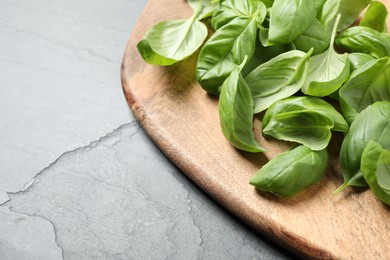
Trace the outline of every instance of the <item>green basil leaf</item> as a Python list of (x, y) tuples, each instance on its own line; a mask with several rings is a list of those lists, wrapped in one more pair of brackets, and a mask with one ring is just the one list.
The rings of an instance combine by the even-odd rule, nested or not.
[(336, 40), (336, 44), (352, 52), (358, 52), (367, 53), (377, 58), (385, 57), (386, 56), (390, 56), (390, 36), (387, 34), (379, 32), (371, 28), (362, 26), (354, 26), (342, 32), (337, 36)]
[(328, 28), (328, 26), (330, 26), (332, 21), (334, 20), (338, 12), (340, 5), (340, 0), (327, 0), (324, 4), (321, 10), (320, 18), (319, 19), (324, 28)]
[[(202, 87), (210, 94), (218, 95), (222, 84), (229, 75), (235, 65), (241, 64), (246, 56), (251, 59), (255, 50), (255, 45), (257, 33), (257, 24), (261, 10), (256, 8), (256, 12), (249, 17), (238, 17), (232, 20), (228, 23), (217, 30), (204, 45), (199, 55), (196, 71), (196, 77)], [(251, 3), (253, 1), (245, 0)]]
[(351, 125), (343, 141), (340, 152), (340, 164), (343, 172), (344, 182), (335, 192), (336, 193), (348, 186), (354, 186), (365, 187), (367, 184), (364, 179), (360, 168), (362, 152), (370, 140), (378, 142), (385, 149), (390, 150), (390, 102), (386, 101), (379, 101), (369, 106), (358, 115)]
[(239, 66), (235, 66), (230, 75), (223, 83), (219, 99), (219, 111), (221, 128), (224, 135), (233, 146), (239, 149), (250, 152), (261, 152), (265, 150), (256, 142), (253, 127), (253, 99), (249, 88), (241, 74), (241, 70), (245, 63)]
[(321, 97), (327, 96), (338, 90), (342, 85), (348, 78), (350, 74), (350, 67), (347, 53), (342, 54), (338, 54), (334, 49), (333, 44), (337, 26), (340, 16), (338, 16), (336, 20), (334, 28), (332, 33), (331, 40), (328, 50), (320, 54), (314, 56), (310, 58), (309, 63), (309, 70), (307, 79), (305, 83), (302, 87), (302, 92), (308, 95), (316, 96)]
[(356, 21), (360, 14), (372, 1), (373, 0), (341, 0), (340, 2), (340, 6), (338, 12), (341, 16), (342, 17), (340, 23), (338, 27), (338, 31), (341, 31), (349, 27), (355, 21)]
[(340, 103), (344, 116), (350, 124), (359, 113), (369, 105), (377, 101), (385, 100), (390, 101), (390, 60), (388, 56), (380, 59), (370, 61), (352, 73), (349, 81), (339, 90)]
[(254, 112), (258, 113), (268, 108), (273, 103), (276, 101), (290, 96), (297, 92), (301, 87), (306, 78), (307, 66), (307, 61), (311, 54), (312, 50), (306, 53), (297, 50), (294, 50), (281, 54), (267, 62), (262, 64), (247, 75), (245, 79), (250, 88), (251, 89), (255, 105)]
[(326, 150), (317, 151), (313, 151), (309, 148), (302, 145), (280, 154), (271, 160), (266, 164), (251, 178), (250, 183), (258, 189), (262, 191), (270, 192), (283, 197), (291, 197), (309, 186), (318, 183), (323, 177), (328, 161), (328, 156)]
[(198, 16), (198, 20), (205, 19), (203, 18), (209, 17), (213, 14), (214, 10), (218, 7), (219, 3), (219, 0), (218, 1), (212, 0), (187, 0), (188, 3), (194, 11), (195, 12), (199, 12)]
[(258, 11), (258, 23), (262, 23), (265, 18), (267, 13), (267, 9), (263, 2), (256, 0), (226, 0), (221, 2), (219, 6), (215, 11), (212, 17), (211, 21), (211, 25), (214, 30), (217, 30), (223, 26), (229, 23), (238, 17), (246, 18), (250, 19)]
[(359, 23), (360, 26), (364, 26), (369, 27), (383, 33), (387, 32), (386, 20), (387, 18), (388, 12), (385, 5), (382, 3), (378, 1), (373, 1), (368, 8), (366, 12), (363, 17)]
[(150, 64), (162, 66), (168, 66), (173, 64), (179, 61), (180, 60), (170, 59), (162, 56), (156, 53), (150, 46), (147, 40), (143, 39), (137, 44), (137, 48), (140, 54), (144, 60), (145, 61)]
[(290, 43), (309, 28), (316, 16), (316, 7), (313, 1), (289, 0), (275, 0), (270, 13), (270, 18), (269, 31), (267, 45), (284, 44)]
[(145, 60), (145, 61), (155, 65), (170, 65), (176, 61), (180, 61), (186, 58), (192, 54), (201, 46), (207, 35), (207, 27), (202, 23), (197, 20), (197, 12), (189, 19), (164, 21), (157, 24), (150, 29), (146, 34), (143, 40), (141, 40), (137, 47), (141, 55)]
[(288, 112), (297, 111), (312, 111), (323, 115), (333, 121), (334, 126), (331, 130), (336, 131), (347, 132), (349, 127), (348, 123), (345, 120), (341, 114), (331, 105), (322, 99), (320, 98), (308, 96), (294, 96), (278, 101), (272, 104), (268, 109), (262, 120), (263, 125), (267, 125), (274, 115)]
[(350, 62), (350, 68), (351, 72), (361, 67), (367, 63), (375, 59), (374, 57), (368, 54), (364, 53), (350, 53), (348, 56), (348, 58)]
[(374, 141), (370, 141), (365, 148), (362, 155), (361, 162), (361, 170), (366, 181), (374, 195), (380, 200), (390, 206), (390, 151), (383, 149), (380, 144)]
[(317, 16), (319, 16), (321, 13), (322, 8), (323, 10), (323, 6), (327, 0), (315, 0), (313, 1), (316, 9)]
[(321, 150), (326, 148), (331, 138), (331, 129), (333, 128), (334, 124), (331, 119), (319, 113), (311, 111), (292, 111), (272, 116), (267, 125), (263, 125), (263, 135), (270, 136), (280, 140), (289, 141), (300, 143), (316, 151)]
[(297, 37), (293, 42), (296, 48), (301, 51), (308, 52), (313, 47), (313, 55), (319, 54), (325, 51), (329, 46), (330, 38), (328, 33), (319, 21), (315, 19), (308, 29)]

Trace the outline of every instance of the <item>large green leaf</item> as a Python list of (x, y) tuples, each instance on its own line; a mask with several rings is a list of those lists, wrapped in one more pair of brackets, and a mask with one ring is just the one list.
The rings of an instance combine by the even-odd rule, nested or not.
[(351, 125), (348, 132), (345, 137), (342, 144), (340, 154), (340, 164), (343, 172), (344, 182), (336, 191), (337, 192), (343, 190), (347, 185), (365, 187), (367, 184), (364, 179), (360, 168), (361, 158), (364, 149), (370, 140), (378, 142), (383, 148), (389, 150), (390, 148), (390, 102), (386, 101), (379, 101), (369, 106), (358, 115)]
[(137, 47), (141, 55), (145, 60), (145, 61), (155, 65), (162, 65), (160, 66), (170, 65), (186, 58), (195, 52), (203, 43), (207, 35), (207, 27), (202, 23), (197, 20), (197, 12), (189, 19), (164, 21), (157, 24), (150, 29), (146, 34), (143, 40), (140, 41)]
[(241, 71), (244, 63), (240, 66), (235, 66), (230, 75), (223, 84), (219, 100), (219, 111), (221, 128), (224, 135), (233, 146), (239, 149), (250, 152), (261, 152), (265, 150), (257, 143), (253, 130), (253, 102), (250, 90), (241, 74)]
[[(331, 130), (334, 125), (333, 121), (326, 116), (313, 111), (302, 111), (292, 111), (274, 115), (270, 119), (266, 125), (263, 125), (263, 135), (270, 136), (280, 140), (290, 141), (300, 143), (316, 151), (321, 150), (326, 148), (331, 138)], [(268, 109), (266, 113), (267, 115)]]
[(377, 101), (385, 100), (390, 101), (390, 60), (388, 56), (383, 58), (370, 61), (353, 72), (348, 82), (340, 89), (339, 94), (340, 102), (343, 113), (347, 121), (351, 123), (357, 115), (369, 105)]
[(349, 127), (347, 123), (341, 114), (331, 105), (322, 99), (317, 97), (303, 96), (293, 96), (288, 98), (278, 101), (272, 104), (268, 109), (262, 120), (263, 125), (267, 125), (274, 115), (295, 111), (310, 111), (315, 112), (327, 117), (332, 121), (334, 125), (332, 129), (333, 131), (337, 131), (346, 132)]
[(280, 196), (286, 197), (290, 197), (301, 191), (311, 185), (318, 183), (323, 177), (326, 167), (327, 167), (328, 157), (326, 150), (317, 151), (313, 151), (309, 148), (302, 145), (280, 154), (266, 164), (251, 178), (250, 183), (260, 190), (273, 193)]
[(368, 27), (362, 26), (354, 26), (342, 32), (337, 36), (336, 40), (336, 44), (352, 52), (358, 52), (367, 53), (377, 58), (385, 57), (390, 55), (390, 35), (376, 31), (376, 30)]
[(316, 96), (321, 97), (327, 96), (338, 90), (342, 85), (348, 78), (350, 74), (350, 66), (347, 53), (342, 54), (338, 54), (334, 49), (333, 44), (337, 26), (340, 16), (338, 16), (332, 33), (331, 40), (328, 50), (320, 54), (314, 56), (310, 58), (309, 65), (309, 70), (307, 79), (305, 83), (302, 87), (302, 92), (308, 95)]
[(275, 0), (270, 13), (270, 19), (268, 35), (266, 40), (263, 39), (262, 42), (266, 42), (266, 45), (285, 44), (289, 43), (295, 40), (298, 36), (304, 32), (309, 28), (316, 16), (317, 12), (315, 4), (313, 1), (291, 0)]
[(378, 1), (373, 1), (370, 5), (363, 17), (359, 23), (360, 26), (364, 26), (369, 27), (383, 33), (387, 32), (386, 20), (387, 18), (388, 12), (385, 5), (382, 3)]
[(297, 92), (301, 87), (306, 79), (307, 69), (306, 65), (312, 51), (305, 53), (297, 50), (293, 50), (279, 55), (267, 62), (262, 64), (247, 75), (245, 79), (251, 89), (255, 105), (254, 112), (258, 113), (268, 108), (270, 105), (276, 101), (290, 96)]
[(370, 141), (365, 148), (362, 155), (361, 162), (361, 168), (362, 174), (374, 195), (380, 200), (390, 206), (390, 151), (382, 148), (381, 145), (374, 141)]
[[(254, 53), (257, 33), (257, 23), (259, 19), (263, 19), (259, 15), (261, 11), (260, 4), (258, 9), (252, 8), (257, 11), (248, 17), (244, 17), (238, 16), (217, 30), (206, 43), (202, 49), (199, 56), (196, 71), (196, 77), (202, 87), (208, 92), (215, 95), (219, 94), (221, 86), (224, 81), (229, 75), (235, 65), (241, 64), (246, 56), (251, 59)], [(254, 1), (246, 0), (249, 4)]]

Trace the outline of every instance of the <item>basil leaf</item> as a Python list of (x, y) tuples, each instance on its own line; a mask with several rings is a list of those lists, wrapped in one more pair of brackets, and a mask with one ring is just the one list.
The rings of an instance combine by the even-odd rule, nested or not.
[(321, 15), (321, 11), (323, 8), (323, 6), (327, 0), (315, 0), (313, 1), (316, 9), (317, 17), (320, 13)]
[(364, 26), (369, 27), (383, 33), (387, 32), (386, 20), (387, 18), (388, 12), (385, 5), (382, 3), (378, 1), (373, 1), (368, 8), (366, 12), (363, 17), (359, 23), (360, 26)]
[(306, 78), (307, 66), (307, 61), (311, 54), (312, 50), (306, 53), (297, 50), (294, 50), (281, 54), (267, 62), (260, 65), (256, 69), (249, 73), (245, 79), (252, 92), (255, 106), (254, 113), (258, 113), (268, 108), (273, 103), (276, 101), (290, 96), (297, 92), (301, 87)]
[[(316, 151), (321, 150), (326, 148), (331, 138), (331, 129), (333, 128), (334, 124), (331, 119), (319, 113), (311, 111), (292, 111), (279, 114), (273, 115), (266, 125), (263, 125), (263, 135), (270, 136), (280, 140), (290, 141), (300, 143)], [(266, 113), (267, 115), (268, 109)]]
[(188, 3), (194, 11), (195, 12), (196, 12), (200, 9), (198, 16), (198, 20), (200, 20), (211, 16), (216, 8), (217, 8), (219, 4), (219, 0), (218, 1), (212, 0), (187, 0)]
[(272, 104), (268, 109), (262, 120), (263, 125), (267, 125), (274, 115), (288, 112), (297, 111), (312, 111), (320, 114), (326, 117), (332, 121), (334, 125), (332, 130), (335, 131), (347, 132), (349, 126), (341, 114), (331, 105), (322, 99), (316, 97), (306, 96), (294, 96), (278, 101)]
[(336, 32), (337, 25), (340, 19), (340, 16), (338, 16), (332, 33), (331, 40), (328, 50), (318, 55), (311, 57), (309, 63), (309, 70), (307, 79), (305, 83), (302, 87), (302, 92), (308, 95), (316, 96), (321, 97), (327, 96), (338, 90), (342, 85), (348, 78), (350, 73), (350, 67), (347, 53), (342, 54), (338, 54), (334, 49), (333, 45)]
[[(252, 58), (254, 52), (257, 33), (257, 24), (261, 10), (256, 8), (256, 12), (249, 17), (238, 17), (232, 20), (228, 23), (217, 30), (204, 45), (199, 55), (196, 71), (196, 77), (200, 84), (208, 93), (216, 95), (219, 93), (221, 85), (229, 75), (235, 65), (241, 64), (246, 56), (250, 59)], [(253, 1), (246, 0), (249, 4)]]
[(387, 34), (379, 32), (371, 28), (362, 26), (354, 26), (342, 32), (337, 36), (336, 40), (336, 44), (352, 52), (358, 52), (367, 53), (377, 58), (385, 57), (386, 56), (390, 56), (390, 36)]
[(250, 152), (261, 152), (265, 150), (256, 142), (253, 127), (253, 102), (251, 93), (249, 88), (241, 74), (241, 71), (244, 63), (239, 66), (235, 66), (230, 75), (223, 83), (219, 99), (219, 111), (221, 128), (224, 135), (233, 146), (239, 149)]
[(358, 115), (351, 125), (342, 143), (340, 154), (340, 164), (343, 172), (344, 182), (335, 192), (336, 193), (348, 186), (356, 186), (363, 187), (367, 186), (360, 169), (361, 157), (364, 149), (370, 140), (376, 141), (386, 149), (390, 149), (390, 102), (386, 101), (379, 101), (369, 106)]
[(390, 206), (390, 151), (382, 148), (381, 145), (374, 141), (370, 141), (365, 148), (362, 155), (361, 164), (361, 170), (365, 179), (374, 195), (380, 200)]
[(211, 21), (211, 25), (214, 30), (217, 30), (223, 26), (227, 24), (236, 18), (240, 17), (245, 18), (251, 19), (251, 18), (259, 9), (259, 17), (258, 23), (262, 23), (265, 18), (267, 13), (267, 9), (263, 2), (256, 0), (226, 0), (221, 2), (219, 6), (215, 11), (212, 17)]
[(196, 13), (189, 19), (164, 21), (157, 24), (151, 28), (137, 46), (138, 50), (145, 61), (151, 64), (164, 66), (173, 64), (186, 58), (196, 51), (201, 46), (207, 35), (207, 27), (196, 19), (198, 14)]
[(320, 17), (320, 21), (324, 28), (328, 28), (336, 16), (338, 12), (340, 5), (340, 0), (327, 0), (324, 4), (321, 10)]
[(290, 43), (309, 28), (316, 16), (316, 7), (313, 1), (291, 0), (275, 0), (270, 13), (270, 20), (267, 45), (284, 44)]
[(353, 72), (349, 80), (339, 91), (340, 103), (344, 116), (350, 124), (359, 113), (369, 105), (377, 101), (385, 100), (390, 101), (390, 60), (388, 56), (377, 60), (372, 60)]
[(313, 55), (319, 54), (325, 51), (329, 46), (330, 38), (328, 33), (319, 21), (315, 19), (309, 28), (295, 39), (293, 43), (297, 49), (302, 51), (307, 52), (313, 47)]
[(313, 151), (309, 148), (301, 145), (293, 149), (280, 154), (271, 160), (260, 169), (250, 180), (250, 184), (254, 185), (256, 188), (262, 191), (270, 192), (283, 197), (290, 197), (301, 191), (311, 185), (318, 183), (323, 178), (326, 167), (327, 167), (328, 157), (326, 150), (317, 151)]
[(347, 28), (358, 18), (360, 14), (372, 1), (373, 0), (341, 0), (340, 2), (340, 6), (338, 12), (341, 16), (342, 17), (339, 25), (338, 26), (338, 31), (341, 31)]
[(368, 54), (364, 53), (350, 53), (348, 56), (348, 58), (350, 62), (350, 68), (351, 72), (361, 67), (367, 63), (375, 59), (374, 57)]
[(137, 48), (141, 56), (144, 60), (145, 61), (150, 64), (162, 66), (168, 66), (173, 64), (179, 61), (180, 60), (171, 59), (160, 55), (153, 50), (150, 46), (147, 40), (143, 39), (137, 44)]

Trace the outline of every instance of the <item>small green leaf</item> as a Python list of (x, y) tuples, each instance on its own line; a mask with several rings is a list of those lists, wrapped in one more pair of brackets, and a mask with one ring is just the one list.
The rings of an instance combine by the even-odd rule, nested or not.
[(253, 102), (251, 93), (249, 88), (241, 74), (241, 71), (244, 63), (240, 66), (235, 66), (229, 77), (225, 81), (222, 86), (219, 101), (219, 111), (221, 128), (224, 135), (233, 146), (239, 149), (250, 152), (261, 152), (265, 150), (256, 142), (253, 130)]
[(254, 113), (258, 113), (268, 108), (273, 103), (278, 100), (288, 97), (299, 91), (306, 78), (307, 70), (307, 61), (312, 53), (312, 49), (307, 53), (296, 50), (294, 50), (281, 54), (267, 62), (262, 64), (247, 75), (245, 79), (251, 90), (255, 104)]
[(300, 143), (316, 151), (324, 149), (327, 147), (331, 138), (331, 130), (334, 125), (333, 121), (327, 117), (319, 113), (312, 111), (293, 111), (273, 115), (266, 125), (263, 125), (263, 135), (270, 136), (280, 140), (289, 141)]
[(383, 57), (383, 58), (370, 61), (353, 72), (349, 80), (339, 91), (340, 103), (344, 116), (350, 124), (359, 113), (367, 107), (377, 101), (385, 100), (390, 101), (390, 61), (389, 57)]
[(387, 31), (386, 21), (388, 13), (386, 6), (382, 3), (378, 1), (373, 1), (368, 8), (366, 12), (363, 17), (359, 23), (360, 26), (364, 26), (369, 27), (378, 31), (379, 32), (386, 33)]
[(205, 19), (203, 18), (209, 17), (213, 14), (214, 10), (218, 7), (219, 3), (219, 1), (209, 0), (187, 0), (188, 3), (194, 11), (194, 12), (198, 12), (197, 17), (198, 20)]
[(383, 149), (379, 143), (372, 141), (370, 141), (365, 148), (362, 155), (361, 164), (361, 170), (365, 179), (374, 195), (380, 200), (390, 206), (390, 151)]
[(293, 43), (297, 49), (302, 51), (307, 52), (313, 47), (313, 55), (319, 54), (325, 51), (329, 46), (330, 38), (328, 33), (321, 23), (316, 19), (315, 19), (309, 28), (295, 39)]
[(302, 145), (278, 155), (266, 164), (251, 178), (250, 183), (258, 189), (262, 191), (270, 192), (283, 197), (291, 197), (309, 186), (317, 183), (322, 179), (326, 168), (327, 167), (328, 157), (326, 150), (317, 151), (313, 151), (309, 148)]
[(350, 62), (350, 68), (351, 72), (352, 72), (361, 67), (367, 63), (375, 59), (374, 57), (368, 54), (364, 53), (350, 53), (348, 56), (348, 58)]

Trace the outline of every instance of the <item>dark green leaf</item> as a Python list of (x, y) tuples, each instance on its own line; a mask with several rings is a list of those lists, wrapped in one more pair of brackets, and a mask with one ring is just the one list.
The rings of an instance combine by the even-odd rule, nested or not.
[(337, 36), (336, 40), (336, 44), (352, 52), (358, 52), (367, 53), (377, 58), (385, 57), (390, 55), (390, 36), (387, 34), (379, 32), (371, 28), (362, 26), (354, 26), (342, 32)]
[(258, 189), (262, 191), (270, 192), (283, 197), (290, 197), (301, 191), (311, 185), (318, 183), (323, 177), (326, 167), (327, 167), (328, 157), (326, 150), (317, 151), (313, 151), (309, 148), (304, 146), (299, 146), (277, 156), (266, 164), (251, 178), (250, 183)]
[(319, 54), (325, 51), (329, 46), (330, 39), (329, 34), (319, 21), (315, 19), (309, 28), (295, 39), (293, 43), (297, 49), (302, 51), (307, 52), (313, 47), (313, 55)]
[[(250, 17), (238, 17), (232, 20), (228, 23), (217, 30), (206, 43), (202, 49), (199, 56), (196, 71), (196, 77), (200, 84), (207, 92), (215, 95), (219, 94), (221, 85), (227, 77), (228, 77), (234, 66), (242, 63), (246, 55), (250, 61), (254, 52), (257, 33), (257, 24), (261, 10), (260, 5), (256, 5), (259, 7)], [(253, 1), (246, 0), (249, 4)]]
[(279, 55), (267, 62), (262, 64), (247, 75), (246, 80), (252, 92), (255, 105), (254, 112), (258, 113), (268, 108), (273, 103), (276, 101), (290, 96), (297, 92), (301, 87), (306, 78), (307, 70), (307, 61), (310, 56), (312, 51), (305, 53), (297, 50), (293, 50)]
[(304, 96), (294, 96), (276, 102), (271, 105), (264, 116), (262, 121), (263, 125), (267, 125), (274, 115), (281, 114), (288, 112), (297, 111), (310, 111), (318, 113), (323, 115), (333, 121), (334, 127), (331, 129), (334, 131), (339, 131), (346, 132), (349, 126), (341, 114), (331, 105), (322, 99), (316, 97)]
[(382, 148), (381, 145), (374, 141), (370, 141), (365, 148), (362, 155), (361, 164), (361, 170), (365, 179), (374, 195), (380, 200), (390, 206), (390, 151)]
[(334, 125), (331, 119), (319, 113), (311, 111), (292, 111), (272, 116), (267, 125), (263, 125), (263, 134), (267, 136), (271, 136), (277, 139), (282, 140), (300, 143), (316, 151), (321, 150), (326, 148), (331, 138), (331, 130)]
[(390, 149), (390, 102), (384, 101), (379, 101), (369, 106), (358, 115), (351, 125), (348, 132), (343, 141), (340, 153), (340, 164), (343, 172), (344, 180), (343, 185), (338, 188), (336, 192), (343, 190), (347, 185), (365, 187), (367, 184), (364, 179), (360, 169), (361, 157), (364, 149), (370, 140), (378, 142), (383, 147), (386, 149)]
[(340, 101), (341, 106), (344, 116), (349, 124), (353, 121), (357, 114), (359, 113), (369, 105), (377, 101), (385, 100), (390, 101), (390, 61), (388, 57), (384, 57), (384, 58), (373, 60), (367, 63), (353, 72), (349, 80), (339, 91)]
[(270, 13), (270, 20), (267, 45), (284, 44), (290, 43), (295, 40), (298, 36), (304, 32), (309, 28), (316, 16), (316, 7), (313, 1), (291, 0), (275, 0)]
[(222, 86), (219, 101), (219, 111), (221, 128), (224, 135), (233, 146), (239, 149), (250, 152), (261, 152), (265, 150), (256, 142), (253, 130), (253, 102), (250, 90), (242, 76), (241, 71), (244, 64), (240, 66), (235, 66), (229, 77), (225, 81)]

